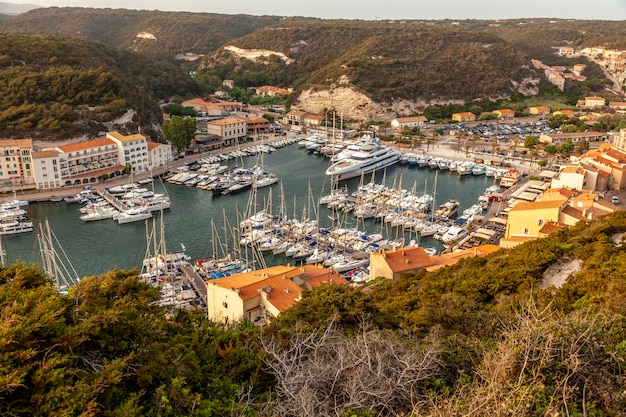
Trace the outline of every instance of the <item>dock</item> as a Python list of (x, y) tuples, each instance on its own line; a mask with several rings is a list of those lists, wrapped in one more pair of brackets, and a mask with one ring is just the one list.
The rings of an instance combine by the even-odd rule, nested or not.
[(207, 294), (206, 285), (204, 281), (191, 265), (187, 264), (182, 266), (182, 270), (186, 276), (190, 281), (194, 287), (197, 293), (200, 297), (204, 305), (208, 305), (207, 302)]
[(97, 190), (98, 195), (102, 197), (104, 199), (112, 206), (120, 212), (123, 212), (129, 209), (128, 208), (122, 201), (112, 195), (109, 191), (105, 190)]

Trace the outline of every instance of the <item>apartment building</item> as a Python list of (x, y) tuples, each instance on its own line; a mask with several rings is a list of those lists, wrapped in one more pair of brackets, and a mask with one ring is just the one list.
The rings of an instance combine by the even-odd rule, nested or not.
[(32, 152), (32, 140), (28, 139), (17, 139), (13, 140), (0, 140), (0, 186), (5, 187), (13, 187), (18, 186), (23, 188), (32, 186), (33, 182), (33, 175), (31, 154)]
[(207, 134), (212, 134), (221, 138), (224, 147), (236, 145), (245, 141), (247, 134), (247, 128), (246, 119), (234, 118), (227, 118), (207, 122), (206, 126)]

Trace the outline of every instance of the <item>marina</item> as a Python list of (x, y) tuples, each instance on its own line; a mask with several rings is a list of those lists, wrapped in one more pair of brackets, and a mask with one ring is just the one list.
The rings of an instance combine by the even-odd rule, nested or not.
[[(355, 229), (377, 239), (379, 234), (392, 241), (403, 238), (406, 243), (414, 240), (424, 247), (440, 250), (444, 247), (435, 237), (438, 231), (424, 227), (421, 237), (414, 228), (395, 227), (389, 222), (377, 221), (375, 217), (360, 216), (332, 209), (318, 203), (321, 198), (332, 193), (331, 180), (324, 174), (333, 161), (296, 146), (287, 146), (264, 155), (264, 169), (279, 178), (273, 185), (230, 195), (215, 194), (194, 186), (175, 184), (157, 180), (153, 182), (154, 193), (166, 195), (171, 203), (170, 210), (152, 212), (155, 221), (160, 221), (161, 215), (167, 231), (168, 247), (186, 246), (186, 255), (208, 265), (222, 259), (221, 268), (230, 268), (237, 259), (237, 253), (245, 252), (236, 236), (242, 220), (262, 210), (278, 214), (282, 208), (287, 218), (315, 220), (323, 228)], [(141, 268), (147, 249), (145, 220), (121, 225), (111, 219), (89, 222), (80, 220), (79, 205), (62, 201), (31, 204), (28, 208), (28, 216), (35, 225), (47, 218), (80, 276), (99, 274), (115, 268)], [(340, 183), (351, 194), (362, 185), (370, 183), (383, 184), (391, 189), (423, 190), (430, 195), (435, 184), (435, 172), (438, 172), (436, 198), (438, 205), (451, 199), (459, 201), (459, 213), (475, 204), (487, 188), (496, 183), (496, 178), (484, 176), (460, 176), (455, 172), (395, 164), (364, 178), (352, 178)], [(19, 235), (5, 236), (5, 246), (8, 261), (38, 262), (39, 256), (33, 232)], [(297, 258), (285, 256), (288, 247), (268, 244), (262, 254), (263, 262), (269, 266), (279, 264), (307, 262), (307, 258), (315, 254), (320, 261), (326, 253), (322, 247), (313, 250), (304, 257), (305, 251), (300, 252)], [(220, 166), (250, 168), (257, 164), (258, 159), (255, 155), (219, 161)], [(259, 259), (249, 255), (248, 259), (251, 265), (258, 265)]]

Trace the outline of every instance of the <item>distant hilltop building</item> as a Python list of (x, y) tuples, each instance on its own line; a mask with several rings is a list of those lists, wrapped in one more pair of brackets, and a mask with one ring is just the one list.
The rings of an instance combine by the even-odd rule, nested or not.
[(270, 97), (279, 96), (284, 96), (290, 94), (292, 91), (292, 89), (280, 88), (279, 87), (264, 85), (266, 86), (257, 87), (255, 90), (255, 94), (258, 96)]
[(476, 121), (476, 116), (474, 113), (468, 112), (462, 112), (458, 113), (454, 113), (452, 116), (452, 121), (462, 122)]
[(429, 120), (424, 116), (413, 116), (411, 117), (400, 117), (393, 119), (390, 123), (392, 128), (402, 128), (407, 127), (411, 128), (416, 127), (423, 127)]

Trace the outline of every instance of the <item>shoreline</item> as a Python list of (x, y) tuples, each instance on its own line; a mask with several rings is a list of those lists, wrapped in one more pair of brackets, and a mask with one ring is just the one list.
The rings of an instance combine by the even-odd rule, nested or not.
[[(130, 182), (130, 177), (125, 175), (101, 182), (77, 185), (47, 190), (37, 190), (33, 189), (7, 192), (0, 196), (0, 202), (11, 201), (14, 197), (31, 202), (47, 201), (53, 197), (70, 197), (75, 195), (87, 186), (91, 186), (96, 190), (101, 190)], [(294, 138), (298, 139), (308, 136), (303, 134), (295, 134), (286, 136), (275, 137), (210, 151), (189, 155), (182, 159), (175, 160), (165, 166), (159, 167), (151, 172), (147, 171), (134, 175), (133, 181), (157, 177), (169, 171), (207, 156), (224, 153), (257, 145), (268, 144)], [(456, 145), (442, 142), (450, 138), (446, 138), (431, 144), (426, 151), (425, 144), (415, 148), (386, 143), (386, 146), (394, 147), (403, 153), (416, 153), (462, 161), (471, 161), (485, 157), (492, 157), (488, 154), (479, 154), (470, 152), (466, 157), (464, 151), (453, 149)], [(505, 157), (499, 158), (507, 162), (511, 168), (521, 171), (525, 176), (531, 171), (527, 160), (518, 161)], [(524, 162), (528, 163), (525, 167)]]

